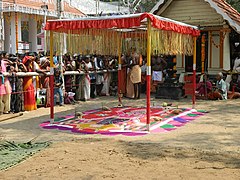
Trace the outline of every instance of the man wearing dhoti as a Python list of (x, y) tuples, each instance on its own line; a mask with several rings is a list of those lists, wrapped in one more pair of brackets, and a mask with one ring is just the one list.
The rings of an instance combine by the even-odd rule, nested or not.
[(134, 97), (135, 99), (139, 99), (140, 98), (141, 86), (140, 88), (141, 82), (141, 73), (140, 60), (140, 56), (138, 54), (134, 54), (133, 56), (132, 71), (131, 69), (130, 79), (134, 86)]
[(152, 79), (155, 85), (157, 85), (159, 83), (163, 82), (163, 70), (167, 64), (167, 63), (163, 58), (159, 57), (158, 56), (155, 60), (155, 64), (154, 62), (152, 69), (153, 67), (153, 70)]

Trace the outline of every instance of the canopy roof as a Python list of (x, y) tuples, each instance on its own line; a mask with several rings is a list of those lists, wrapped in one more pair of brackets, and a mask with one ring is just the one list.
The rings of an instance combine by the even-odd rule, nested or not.
[[(132, 49), (136, 49), (137, 52), (141, 52), (142, 55), (146, 55), (147, 41), (147, 32), (151, 34), (152, 55), (169, 54), (169, 55), (180, 54), (184, 54), (191, 55), (193, 52), (193, 37), (200, 36), (200, 31), (194, 26), (172, 20), (148, 13), (140, 13), (142, 14), (123, 15), (119, 15), (107, 17), (82, 17), (84, 18), (69, 20), (71, 19), (48, 20), (45, 27), (45, 30), (53, 32), (55, 42), (54, 47), (59, 53), (64, 52), (62, 44), (66, 44), (68, 52), (73, 53), (92, 54), (113, 55), (117, 55), (118, 43), (116, 42), (121, 42), (122, 46), (122, 53), (127, 53)], [(147, 31), (147, 26), (148, 22), (151, 22), (151, 28)], [(67, 43), (64, 39), (65, 34), (67, 34)]]
[(200, 32), (196, 26), (193, 26), (183, 23), (166, 18), (165, 18), (148, 13), (142, 13), (138, 14), (126, 15), (121, 15), (106, 17), (85, 17), (78, 19), (73, 19), (75, 20), (70, 19), (48, 20), (44, 29), (57, 32), (67, 32), (67, 30), (93, 29), (132, 29), (136, 29), (140, 28), (141, 29), (146, 28), (147, 20), (148, 19), (152, 22), (152, 27), (163, 30), (176, 32), (182, 34), (186, 34), (194, 36), (199, 36)]

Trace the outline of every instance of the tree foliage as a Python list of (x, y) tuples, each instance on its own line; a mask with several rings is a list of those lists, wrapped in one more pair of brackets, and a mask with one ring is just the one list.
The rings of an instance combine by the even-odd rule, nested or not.
[[(151, 11), (151, 10), (155, 5), (158, 1), (159, 0), (142, 0), (140, 4), (140, 8), (142, 12), (147, 12)], [(108, 2), (118, 2), (122, 5), (123, 4), (123, 0), (101, 0), (99, 1)], [(134, 0), (129, 0), (130, 3), (134, 2)], [(124, 1), (127, 2), (127, 0)]]
[(238, 0), (227, 0), (227, 2), (239, 12), (240, 12), (240, 1)]

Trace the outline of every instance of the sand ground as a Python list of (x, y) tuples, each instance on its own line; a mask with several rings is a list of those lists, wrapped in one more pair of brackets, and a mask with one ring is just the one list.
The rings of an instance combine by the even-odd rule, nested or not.
[[(42, 108), (32, 112), (25, 112), (23, 116), (6, 121), (0, 122), (0, 135), (3, 139), (19, 142), (26, 142), (37, 136), (36, 142), (49, 141), (53, 142), (50, 147), (36, 154), (30, 158), (16, 166), (4, 171), (0, 171), (0, 179), (82, 179), (86, 180), (95, 179), (181, 179), (240, 179), (240, 100), (229, 101), (198, 101), (197, 109), (202, 109), (210, 111), (208, 114), (172, 132), (135, 137), (119, 136), (85, 135), (69, 133), (65, 131), (51, 130), (44, 130), (39, 127), (40, 123), (46, 121), (49, 117), (49, 109)], [(98, 108), (104, 105), (113, 106), (118, 104), (115, 97), (104, 97), (98, 99), (72, 106), (56, 107), (56, 115), (75, 113), (75, 109), (83, 111), (89, 109)], [(135, 100), (130, 100), (124, 99), (124, 104), (136, 106), (145, 105), (145, 99)], [(184, 99), (177, 102), (166, 100), (182, 107), (191, 107), (190, 99)], [(164, 100), (157, 100), (153, 98), (154, 105), (161, 104)]]

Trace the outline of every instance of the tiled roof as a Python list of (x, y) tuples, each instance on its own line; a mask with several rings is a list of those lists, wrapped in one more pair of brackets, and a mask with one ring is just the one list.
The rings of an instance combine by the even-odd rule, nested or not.
[[(240, 32), (240, 13), (236, 10), (229, 4), (224, 0), (204, 0), (204, 1), (209, 3), (210, 6), (228, 22), (231, 27), (235, 29), (239, 34)], [(152, 13), (156, 14), (162, 7), (166, 1), (162, 0), (158, 0), (160, 1), (155, 5), (151, 11)]]
[[(15, 4), (19, 6), (31, 8), (36, 9), (41, 9), (41, 6), (45, 4), (44, 1), (40, 0), (2, 0), (3, 3), (6, 3)], [(66, 0), (64, 0), (64, 12), (77, 15), (80, 16), (86, 16), (80, 10), (75, 7), (71, 6), (69, 2)], [(56, 11), (56, 6), (55, 1), (46, 1), (46, 5), (48, 5), (48, 11)]]
[(240, 25), (240, 13), (229, 4), (224, 0), (212, 0), (218, 7), (222, 9), (222, 11), (228, 15), (229, 17)]
[(211, 7), (215, 9), (217, 13), (219, 13), (229, 24), (229, 25), (239, 33), (240, 33), (240, 13), (239, 13), (229, 4), (224, 0), (204, 0), (209, 3)]
[[(71, 13), (80, 16), (85, 15), (89, 15), (91, 16), (96, 14), (96, 1), (94, 0), (61, 0), (64, 1), (64, 12), (67, 13)], [(4, 5), (4, 7), (8, 6), (13, 7), (14, 3), (15, 4), (22, 7), (26, 7), (34, 9), (41, 9), (41, 5), (44, 5), (44, 1), (45, 1), (48, 6), (48, 10), (53, 12), (56, 11), (56, 1), (54, 0), (7, 0), (2, 0), (3, 3), (8, 3)], [(129, 10), (127, 7), (121, 6), (115, 5), (117, 4), (108, 3), (100, 1), (99, 3), (99, 7), (98, 12), (104, 15), (129, 14)]]

